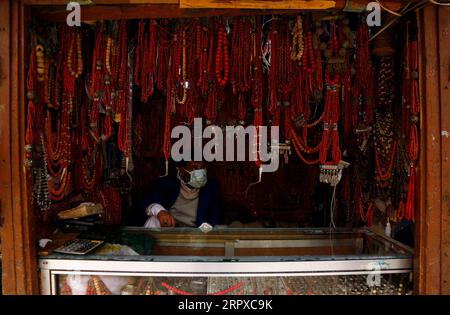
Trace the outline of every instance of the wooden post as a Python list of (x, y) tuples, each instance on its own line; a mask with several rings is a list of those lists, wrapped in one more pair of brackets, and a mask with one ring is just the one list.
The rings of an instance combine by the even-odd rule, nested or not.
[(446, 7), (440, 7), (438, 12), (439, 28), (438, 41), (439, 39), (439, 51), (440, 65), (439, 69), (440, 75), (440, 86), (437, 87), (440, 89), (441, 113), (441, 142), (442, 146), (441, 150), (442, 158), (442, 190), (441, 194), (442, 202), (441, 225), (441, 249), (440, 253), (441, 257), (441, 294), (450, 294), (450, 179), (450, 87), (450, 8)]
[(449, 285), (449, 275), (450, 223), (450, 185), (449, 181), (450, 171), (449, 157), (450, 153), (450, 138), (448, 134), (450, 130), (450, 111), (449, 94), (450, 65), (449, 38), (450, 26), (449, 22), (450, 12), (447, 8), (430, 6), (420, 12), (419, 21), (421, 48), (422, 116), (421, 141), (420, 211), (416, 215), (416, 251), (415, 268), (416, 292), (420, 294), (450, 294)]
[(24, 163), (24, 132), (25, 128), (24, 71), (24, 10), (22, 1), (16, 0), (0, 0), (0, 61), (0, 152), (0, 224), (2, 224), (2, 243), (3, 271), (3, 294), (38, 294), (36, 247), (34, 231), (34, 223), (29, 202), (28, 188)]

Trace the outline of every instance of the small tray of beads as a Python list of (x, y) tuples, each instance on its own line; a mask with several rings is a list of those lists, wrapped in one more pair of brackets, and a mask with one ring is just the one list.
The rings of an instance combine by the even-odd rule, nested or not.
[(62, 246), (54, 250), (54, 252), (65, 254), (84, 255), (92, 251), (100, 246), (105, 242), (103, 241), (99, 240), (81, 239), (77, 239), (79, 238), (72, 240), (67, 242)]

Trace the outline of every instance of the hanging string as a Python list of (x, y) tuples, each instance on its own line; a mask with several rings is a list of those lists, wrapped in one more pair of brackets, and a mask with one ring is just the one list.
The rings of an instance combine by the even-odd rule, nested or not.
[(26, 132), (25, 141), (26, 145), (33, 145), (36, 139), (35, 132), (35, 105), (34, 101), (36, 97), (36, 88), (35, 83), (36, 77), (36, 54), (34, 50), (31, 50), (29, 60), (29, 65), (26, 84), (27, 88), (27, 96), (28, 100), (27, 111), (27, 128)]

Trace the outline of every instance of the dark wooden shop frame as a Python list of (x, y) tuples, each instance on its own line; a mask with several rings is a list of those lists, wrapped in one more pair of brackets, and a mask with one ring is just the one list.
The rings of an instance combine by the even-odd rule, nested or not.
[[(66, 0), (0, 0), (0, 223), (3, 264), (3, 294), (39, 294), (36, 248), (35, 218), (30, 203), (32, 193), (24, 165), (24, 141), (26, 116), (25, 89), (25, 41), (27, 33), (27, 16), (36, 14), (48, 20), (64, 21), (66, 16), (65, 6)], [(414, 268), (415, 292), (419, 294), (450, 294), (450, 104), (450, 9), (445, 7), (428, 6), (417, 13), (419, 24), (422, 111), (421, 118), (421, 155), (418, 169), (419, 179), (418, 207), (416, 213), (416, 242)], [(97, 5), (82, 7), (82, 20), (132, 18), (155, 18), (258, 14), (277, 13), (296, 13), (291, 8), (300, 8), (307, 3), (310, 7), (317, 3), (317, 9), (331, 2), (335, 9), (344, 9), (347, 0), (325, 1), (314, 0), (306, 1), (293, 0), (285, 1), (219, 1), (223, 6), (218, 10), (214, 0), (192, 1), (188, 0), (143, 0), (92, 0)], [(402, 5), (402, 1), (383, 0), (384, 4), (395, 11)], [(210, 9), (186, 9), (179, 6), (190, 7), (193, 3)], [(249, 2), (256, 11), (240, 10), (235, 8), (248, 8)], [(352, 3), (363, 4), (369, 1), (357, 0)]]

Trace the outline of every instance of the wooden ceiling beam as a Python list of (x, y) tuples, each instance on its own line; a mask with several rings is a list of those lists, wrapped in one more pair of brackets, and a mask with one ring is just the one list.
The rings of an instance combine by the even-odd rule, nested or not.
[[(272, 14), (293, 14), (297, 11), (289, 10), (252, 10), (230, 9), (183, 9), (176, 5), (148, 5), (126, 6), (118, 6), (96, 5), (82, 8), (81, 19), (85, 22), (89, 21), (106, 20), (133, 19), (162, 18), (190, 18), (201, 17), (224, 16), (259, 15)], [(63, 22), (67, 19), (67, 11), (63, 8), (38, 8), (34, 7), (32, 10), (32, 16), (48, 21)]]
[(219, 0), (180, 0), (180, 8), (213, 8), (228, 9), (232, 8), (239, 9), (292, 9), (315, 10), (321, 10), (332, 9), (336, 7), (337, 2), (341, 2), (343, 1), (325, 0), (291, 0), (277, 1), (255, 0), (231, 0), (227, 1)]
[[(101, 2), (106, 4), (87, 5), (82, 7), (81, 14), (82, 21), (129, 19), (160, 18), (189, 18), (198, 17), (221, 16), (255, 15), (274, 14), (294, 14), (303, 10), (288, 8), (279, 3), (292, 3), (292, 1), (272, 1), (270, 6), (266, 9), (248, 8), (235, 8), (231, 7), (225, 8), (181, 8), (177, 0), (87, 0), (97, 3)], [(59, 22), (65, 21), (68, 13), (65, 6), (60, 3), (67, 3), (67, 0), (26, 0), (27, 3), (34, 4), (45, 2), (50, 2), (55, 5), (35, 5), (31, 6), (33, 15), (43, 20)], [(345, 0), (327, 1), (321, 1), (311, 0), (306, 2), (316, 3), (334, 2), (334, 6), (328, 9), (343, 10), (349, 2), (354, 7), (361, 7), (370, 1), (364, 0), (355, 0), (349, 1)], [(404, 1), (383, 0), (383, 5), (394, 11), (398, 11), (405, 3)], [(153, 4), (129, 4), (129, 2), (147, 2)], [(225, 3), (235, 3), (236, 1), (231, 0)], [(263, 2), (268, 3), (268, 1), (256, 0), (260, 3)], [(180, 0), (185, 1), (195, 2), (193, 0)], [(201, 0), (204, 1), (219, 1), (217, 0)], [(220, 1), (222, 4), (226, 1)], [(111, 5), (113, 4), (120, 4), (122, 5)], [(325, 10), (323, 9), (314, 9), (316, 10)], [(168, 2), (176, 2), (171, 4)], [(313, 9), (309, 7), (309, 11)]]
[[(277, 1), (255, 0), (230, 0), (226, 1), (220, 0), (77, 0), (81, 5), (109, 5), (164, 4), (177, 4), (180, 8), (209, 9), (294, 9), (315, 10), (335, 8), (344, 8), (347, 3), (353, 6), (358, 6), (365, 5), (371, 1), (367, 0), (289, 0)], [(66, 5), (70, 0), (24, 0), (25, 5), (41, 6), (52, 5)], [(383, 0), (382, 4), (386, 7), (392, 10), (398, 9), (410, 1), (404, 0), (397, 1), (391, 0)], [(413, 0), (410, 2), (417, 2), (417, 0)]]
[[(179, 0), (78, 0), (76, 1), (82, 5), (120, 5), (141, 4), (179, 4)], [(24, 5), (37, 5), (35, 6), (44, 5), (67, 5), (67, 3), (71, 1), (68, 0), (24, 0)]]

